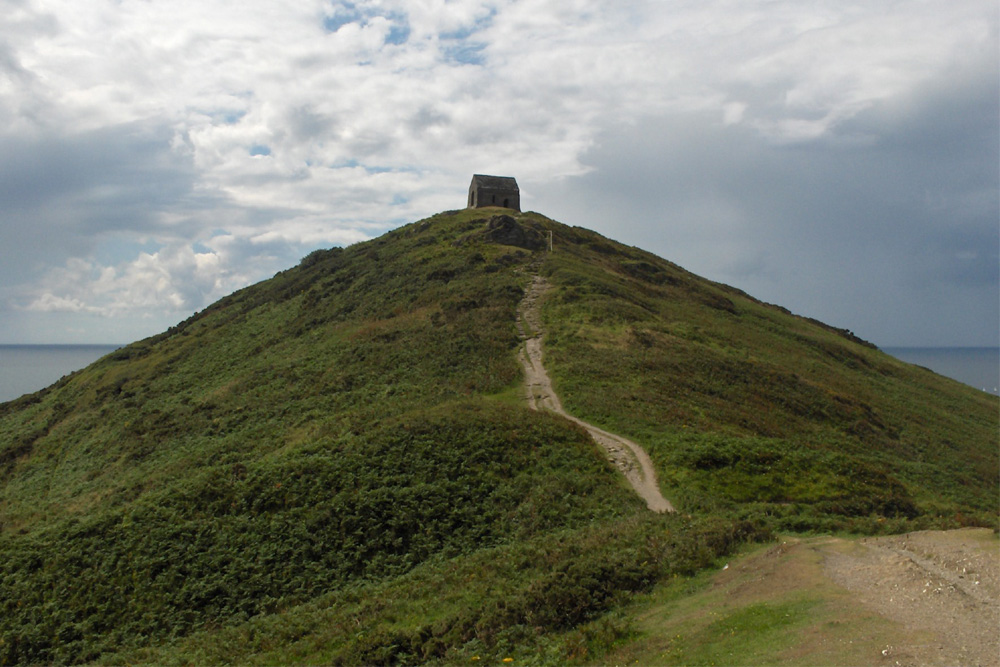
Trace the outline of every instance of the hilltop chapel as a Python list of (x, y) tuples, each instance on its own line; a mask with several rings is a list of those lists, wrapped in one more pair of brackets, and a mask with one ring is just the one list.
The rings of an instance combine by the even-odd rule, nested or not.
[(493, 206), (497, 206), (520, 211), (519, 189), (515, 178), (475, 174), (469, 187), (468, 208), (477, 208)]

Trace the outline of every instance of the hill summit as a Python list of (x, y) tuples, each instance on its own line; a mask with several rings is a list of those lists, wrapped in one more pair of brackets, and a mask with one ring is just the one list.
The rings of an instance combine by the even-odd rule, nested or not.
[[(534, 213), (480, 207), (436, 215), (356, 246), (313, 252), (297, 266), (229, 296), (160, 335), (127, 346), (38, 393), (0, 406), (0, 662), (292, 662), (365, 664), (484, 660), (531, 654), (541, 663), (591, 659), (630, 631), (616, 610), (633, 594), (701, 569), (746, 541), (765, 540), (775, 531), (897, 532), (919, 528), (996, 524), (998, 399), (888, 356), (848, 332), (792, 314), (727, 286), (704, 280), (659, 257)], [(659, 490), (679, 512), (652, 513), (580, 422), (636, 443), (648, 456)], [(536, 280), (545, 281), (534, 314), (545, 371), (568, 416), (530, 408), (519, 357), (528, 336), (518, 309)]]

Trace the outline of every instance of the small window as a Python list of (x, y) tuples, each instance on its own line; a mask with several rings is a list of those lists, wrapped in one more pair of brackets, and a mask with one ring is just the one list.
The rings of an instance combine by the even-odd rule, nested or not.
[(504, 199), (503, 203), (503, 207), (506, 208), (510, 208), (508, 199)]

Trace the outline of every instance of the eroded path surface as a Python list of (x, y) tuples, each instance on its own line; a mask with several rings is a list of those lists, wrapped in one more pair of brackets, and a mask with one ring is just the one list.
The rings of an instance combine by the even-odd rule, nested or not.
[(997, 667), (1000, 662), (1000, 542), (988, 527), (945, 531), (925, 531), (884, 537), (782, 536), (777, 543), (736, 556), (700, 587), (673, 580), (636, 609), (636, 641), (624, 643), (603, 659), (603, 664), (710, 664), (742, 666), (835, 667)]
[(882, 654), (889, 663), (902, 666), (931, 665), (1000, 666), (1000, 571), (996, 542), (988, 538), (989, 530), (955, 531), (917, 532), (894, 536), (862, 539), (845, 548), (828, 550), (824, 563), (826, 574), (835, 582), (852, 592), (859, 603), (922, 637), (922, 641), (902, 641), (897, 645), (884, 647)]
[(672, 505), (662, 496), (657, 483), (654, 469), (648, 455), (637, 443), (594, 426), (567, 413), (562, 406), (542, 363), (542, 330), (539, 305), (539, 301), (549, 285), (541, 276), (535, 275), (519, 307), (518, 327), (525, 344), (519, 355), (526, 375), (528, 405), (535, 410), (545, 409), (559, 414), (583, 427), (605, 451), (611, 463), (622, 472), (635, 490), (646, 502), (650, 510), (661, 513), (675, 511)]

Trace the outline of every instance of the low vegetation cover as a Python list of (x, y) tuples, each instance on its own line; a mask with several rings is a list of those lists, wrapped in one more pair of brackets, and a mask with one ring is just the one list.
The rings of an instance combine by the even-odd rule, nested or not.
[(556, 288), (545, 308), (547, 364), (569, 411), (643, 443), (657, 465), (665, 494), (686, 510), (763, 520), (774, 529), (873, 532), (997, 524), (998, 416), (996, 397), (896, 360), (852, 334), (760, 302), (731, 287), (710, 283), (650, 254), (615, 244), (573, 228), (542, 268)]
[[(349, 248), (317, 252), (272, 279), (239, 291), (164, 333), (123, 348), (43, 391), (0, 406), (0, 663), (187, 663), (191, 662), (381, 664), (516, 659), (537, 662), (591, 661), (633, 632), (621, 609), (630, 596), (705, 567), (747, 541), (767, 539), (773, 530), (883, 532), (916, 527), (995, 524), (997, 399), (885, 356), (849, 333), (801, 318), (690, 274), (657, 257), (532, 213), (509, 218), (481, 209), (441, 214)], [(580, 429), (563, 418), (529, 411), (521, 402), (516, 309), (532, 273), (540, 270), (552, 285), (544, 303), (546, 365), (569, 411), (644, 444), (655, 462), (664, 493), (683, 512), (677, 516), (651, 515)], [(544, 250), (551, 230), (556, 252)]]

